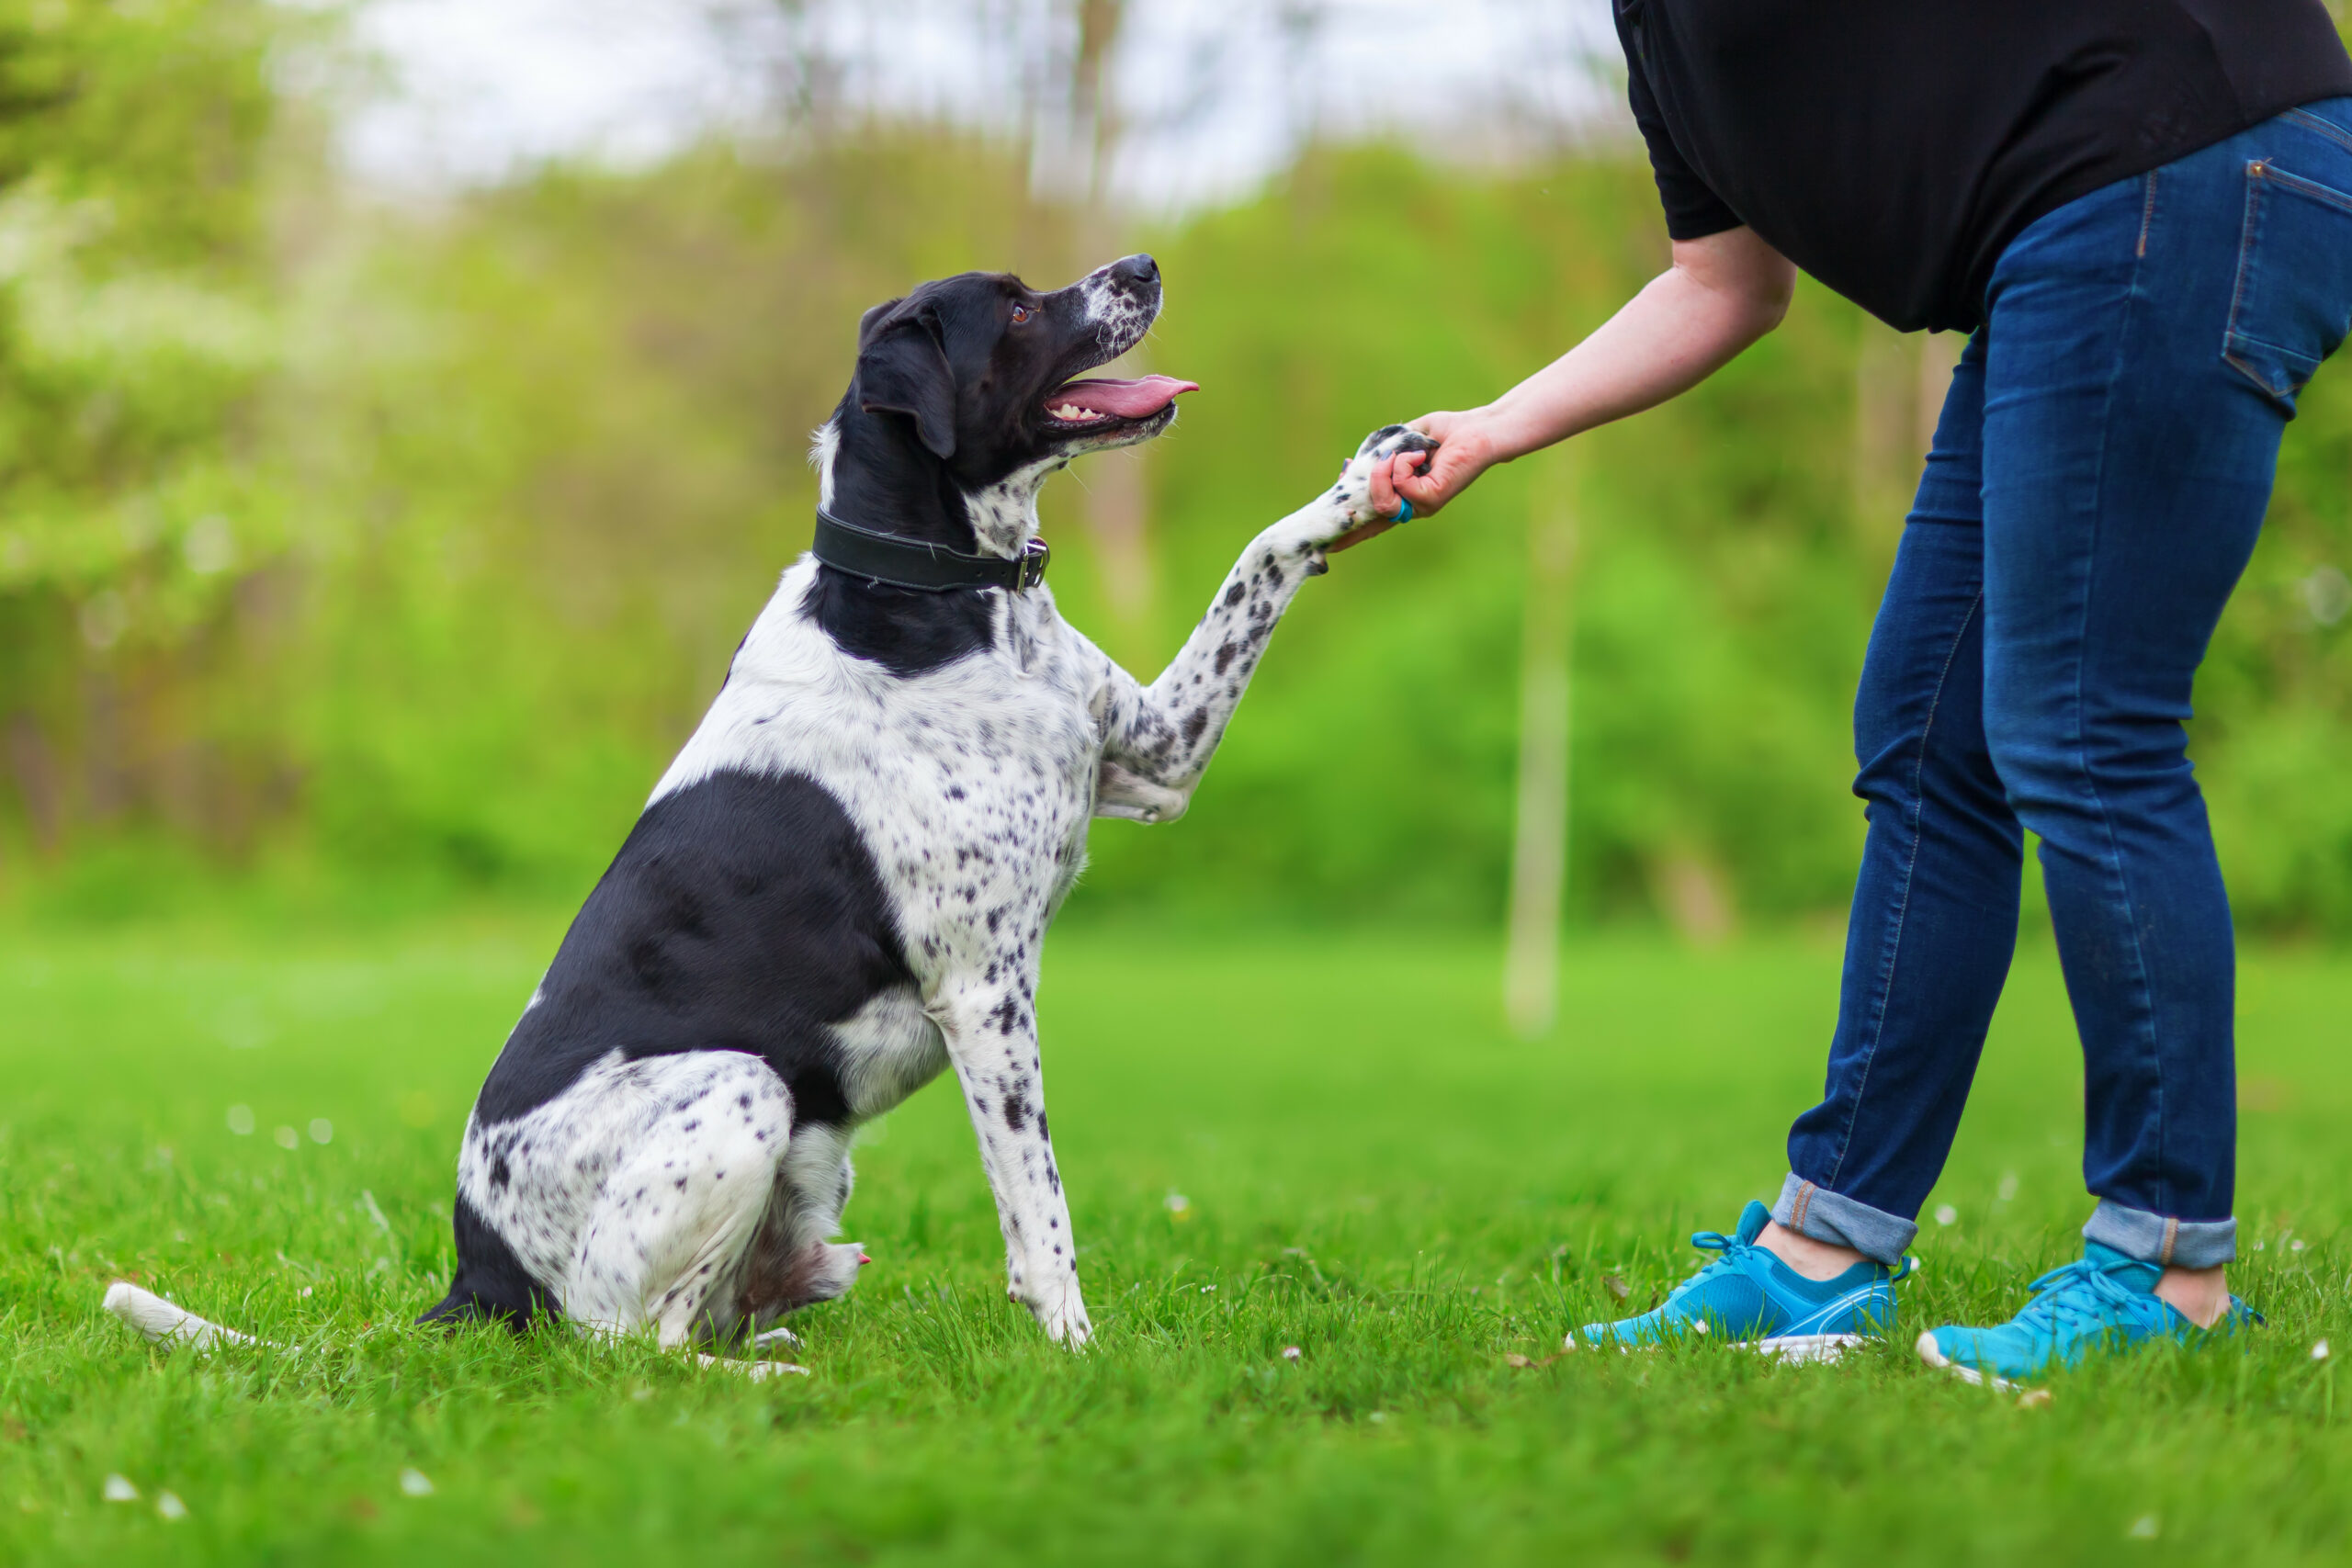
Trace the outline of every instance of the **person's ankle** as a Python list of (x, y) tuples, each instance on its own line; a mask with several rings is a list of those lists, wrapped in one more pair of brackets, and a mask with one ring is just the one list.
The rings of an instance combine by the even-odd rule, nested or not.
[(1760, 1232), (1757, 1243), (1802, 1277), (1821, 1283), (1841, 1276), (1858, 1263), (1867, 1261), (1866, 1257), (1851, 1247), (1820, 1242), (1772, 1221)]
[(2193, 1269), (2167, 1266), (2154, 1288), (2154, 1293), (2200, 1329), (2210, 1328), (2227, 1313), (2231, 1302), (2224, 1266)]

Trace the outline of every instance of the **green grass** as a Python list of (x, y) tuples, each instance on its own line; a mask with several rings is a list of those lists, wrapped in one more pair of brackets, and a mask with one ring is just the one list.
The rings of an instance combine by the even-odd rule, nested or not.
[[(877, 1258), (852, 1299), (802, 1315), (810, 1378), (754, 1386), (636, 1348), (407, 1327), (445, 1284), (453, 1147), (473, 1088), (545, 958), (556, 927), (510, 919), (401, 934), (16, 936), (0, 970), (0, 1561), (1213, 1563), (1740, 1561), (2341, 1562), (2352, 1548), (2352, 1442), (2316, 1337), (2352, 1347), (2345, 1250), (2352, 961), (2301, 954), (2253, 957), (2243, 986), (2246, 1258), (2236, 1278), (2272, 1325), (2243, 1347), (2092, 1366), (2031, 1409), (1923, 1371), (1905, 1348), (1829, 1368), (1779, 1369), (1714, 1348), (1510, 1367), (1613, 1307), (1602, 1278), (1622, 1274), (1639, 1306), (1696, 1263), (1682, 1238), (1778, 1184), (1784, 1122), (1814, 1093), (1834, 1003), (1835, 953), (1796, 942), (1703, 955), (1624, 940), (1576, 948), (1555, 1037), (1513, 1044), (1495, 1024), (1495, 955), (1470, 942), (1066, 932), (1048, 948), (1047, 1087), (1100, 1343), (1081, 1359), (1053, 1350), (1001, 1293), (1001, 1247), (962, 1111), (947, 1084), (925, 1089), (865, 1146), (848, 1227)], [(1926, 1231), (1905, 1323), (1997, 1314), (2076, 1244), (2079, 1074), (2053, 964), (2024, 957), (1939, 1203), (1958, 1220)], [(97, 1308), (104, 1281), (121, 1273), (298, 1349), (197, 1357), (150, 1350)], [(141, 1488), (137, 1504), (101, 1501), (109, 1472)], [(232, 1134), (231, 1105), (250, 1106), (260, 1130)], [(430, 1496), (402, 1495), (403, 1467), (430, 1477)], [(166, 1487), (187, 1506), (176, 1522), (153, 1506)]]

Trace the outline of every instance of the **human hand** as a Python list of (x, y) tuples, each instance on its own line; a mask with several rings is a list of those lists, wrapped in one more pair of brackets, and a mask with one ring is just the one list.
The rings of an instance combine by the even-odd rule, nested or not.
[(1436, 451), (1399, 452), (1372, 473), (1369, 502), (1378, 519), (1348, 534), (1329, 547), (1331, 553), (1350, 548), (1396, 526), (1396, 515), (1408, 502), (1415, 518), (1430, 516), (1456, 496), (1489, 467), (1505, 457), (1492, 422), (1483, 410), (1465, 412), (1442, 412), (1422, 416), (1406, 427), (1439, 443)]
[(1415, 519), (1431, 515), (1456, 496), (1487, 468), (1506, 457), (1492, 420), (1484, 410), (1464, 412), (1442, 412), (1422, 416), (1406, 427), (1439, 443), (1435, 452), (1400, 452), (1372, 474), (1370, 502), (1379, 520), (1358, 529), (1330, 546), (1332, 552), (1352, 547), (1396, 525), (1396, 514), (1408, 501)]
[(1362, 499), (1371, 516), (1327, 546), (1327, 553), (1338, 553), (1368, 540), (1404, 522), (1407, 502), (1396, 486), (1396, 479), (1417, 472), (1432, 461), (1437, 445), (1408, 425), (1388, 425), (1368, 436), (1357, 457), (1342, 467), (1342, 486), (1351, 468), (1369, 453), (1374, 459), (1367, 471), (1359, 473), (1357, 481), (1366, 486)]
[(1376, 510), (1388, 510), (1384, 504), (1391, 494), (1410, 502), (1416, 518), (1435, 514), (1504, 456), (1486, 411), (1432, 412), (1412, 422), (1409, 427), (1439, 442), (1439, 449), (1419, 464), (1408, 465), (1403, 456), (1393, 461), (1389, 474), (1374, 478), (1374, 495)]
[(1343, 464), (1340, 479), (1328, 498), (1338, 506), (1342, 532), (1318, 539), (1316, 545), (1327, 554), (1345, 550), (1389, 530), (1407, 517), (1406, 503), (1389, 482), (1393, 467), (1402, 464), (1406, 469), (1426, 463), (1436, 449), (1435, 442), (1403, 424), (1390, 424), (1368, 434), (1355, 456)]

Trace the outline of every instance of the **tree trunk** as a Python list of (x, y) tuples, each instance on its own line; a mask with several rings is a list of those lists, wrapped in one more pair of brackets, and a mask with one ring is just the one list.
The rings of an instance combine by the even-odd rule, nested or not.
[(1577, 534), (1573, 507), (1573, 468), (1564, 447), (1540, 458), (1528, 528), (1529, 552), (1522, 651), (1520, 750), (1504, 987), (1505, 1021), (1519, 1039), (1536, 1039), (1549, 1031), (1555, 1017), (1562, 899), (1566, 883), (1569, 788), (1573, 604)]
[[(1053, 134), (1060, 144), (1033, 164), (1048, 187), (1040, 193), (1070, 202), (1076, 207), (1070, 274), (1081, 274), (1125, 254), (1126, 224), (1108, 188), (1107, 162), (1115, 147), (1118, 130), (1116, 106), (1104, 80), (1124, 19), (1124, 0), (1075, 0), (1078, 44), (1070, 57), (1061, 122)], [(1150, 516), (1147, 448), (1140, 446), (1091, 457), (1074, 475), (1080, 485), (1078, 510), (1088, 537), (1110, 623), (1104, 641), (1114, 654), (1130, 663), (1143, 658), (1152, 627), (1155, 581), (1150, 547)], [(1141, 345), (1125, 355), (1114, 373), (1148, 374), (1148, 352)]]

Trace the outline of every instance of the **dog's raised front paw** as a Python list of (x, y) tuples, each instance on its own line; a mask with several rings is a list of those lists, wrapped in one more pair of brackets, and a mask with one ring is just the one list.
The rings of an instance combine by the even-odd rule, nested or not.
[(1438, 449), (1439, 442), (1402, 424), (1389, 424), (1371, 432), (1360, 445), (1356, 457), (1360, 458), (1385, 458), (1401, 452), (1432, 452)]
[(1371, 433), (1362, 443), (1355, 457), (1346, 464), (1329, 497), (1338, 524), (1329, 539), (1374, 522), (1385, 522), (1374, 512), (1371, 478), (1374, 469), (1399, 453), (1424, 453), (1436, 451), (1439, 443), (1403, 425), (1388, 425)]

